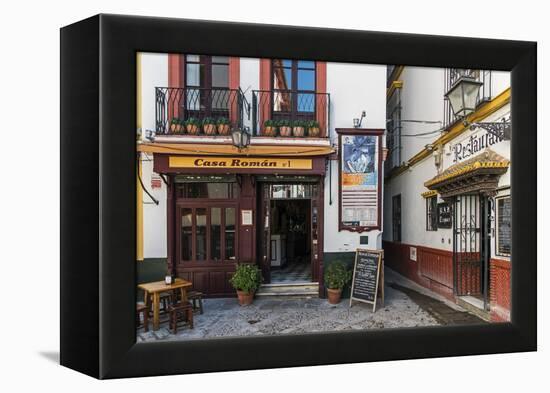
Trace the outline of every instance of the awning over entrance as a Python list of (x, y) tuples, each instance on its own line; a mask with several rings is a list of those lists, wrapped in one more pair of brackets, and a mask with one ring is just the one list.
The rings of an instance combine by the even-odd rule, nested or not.
[(462, 162), (456, 164), (448, 168), (438, 175), (423, 184), (429, 189), (437, 191), (442, 198), (446, 198), (457, 195), (478, 192), (485, 194), (492, 194), (497, 190), (499, 177), (508, 170), (509, 160), (508, 160), (489, 149), (479, 155)]
[(277, 145), (252, 145), (244, 149), (240, 150), (232, 145), (226, 144), (193, 144), (171, 143), (142, 143), (138, 145), (138, 151), (149, 153), (174, 154), (185, 155), (199, 155), (204, 156), (208, 155), (217, 156), (257, 156), (266, 157), (321, 156), (326, 156), (334, 153), (334, 149), (329, 146), (286, 145), (285, 146)]

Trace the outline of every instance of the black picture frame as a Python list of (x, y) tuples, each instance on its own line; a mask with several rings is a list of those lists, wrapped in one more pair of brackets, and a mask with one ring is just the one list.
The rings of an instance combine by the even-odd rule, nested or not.
[[(326, 29), (110, 15), (98, 15), (61, 29), (61, 364), (97, 378), (110, 378), (251, 369), (528, 351), (537, 349), (536, 243), (536, 43), (528, 42)], [(257, 57), (308, 58), (327, 61), (507, 70), (511, 71), (513, 131), (511, 149), (512, 221), (521, 231), (513, 231), (511, 322), (465, 326), (450, 326), (218, 339), (195, 341), (136, 343), (135, 321), (136, 247), (135, 225), (136, 171), (135, 131), (136, 127), (136, 56), (137, 52), (190, 53)]]

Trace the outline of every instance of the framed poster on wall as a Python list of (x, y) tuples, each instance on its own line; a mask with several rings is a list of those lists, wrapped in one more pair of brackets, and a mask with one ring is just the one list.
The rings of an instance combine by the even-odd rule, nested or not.
[(375, 129), (351, 128), (353, 129), (336, 129), (339, 139), (339, 229), (357, 232), (381, 229), (381, 192), (382, 142), (383, 130)]

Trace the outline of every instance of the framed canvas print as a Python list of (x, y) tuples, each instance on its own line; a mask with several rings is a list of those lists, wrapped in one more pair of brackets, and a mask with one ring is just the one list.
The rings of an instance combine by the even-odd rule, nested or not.
[(498, 353), (536, 350), (536, 43), (525, 42), (107, 15), (100, 15), (61, 28), (61, 364), (98, 378), (110, 378)]

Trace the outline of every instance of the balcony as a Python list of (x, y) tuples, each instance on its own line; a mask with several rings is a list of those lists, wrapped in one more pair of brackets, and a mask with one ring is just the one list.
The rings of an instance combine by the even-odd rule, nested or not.
[(330, 130), (330, 95), (326, 93), (318, 93), (307, 91), (265, 90), (253, 90), (252, 95), (252, 136), (299, 138), (303, 137), (320, 138), (328, 138)]
[[(209, 133), (202, 125), (203, 120), (208, 118), (217, 123), (226, 124), (230, 127), (225, 127), (226, 133), (230, 129), (243, 127), (243, 116), (250, 117), (250, 107), (241, 89), (211, 88), (211, 89), (191, 87), (183, 88), (155, 87), (155, 119), (156, 123), (155, 130), (157, 135), (180, 135), (186, 133), (186, 123), (197, 124), (196, 133), (201, 134)], [(218, 131), (209, 131), (215, 134)]]

